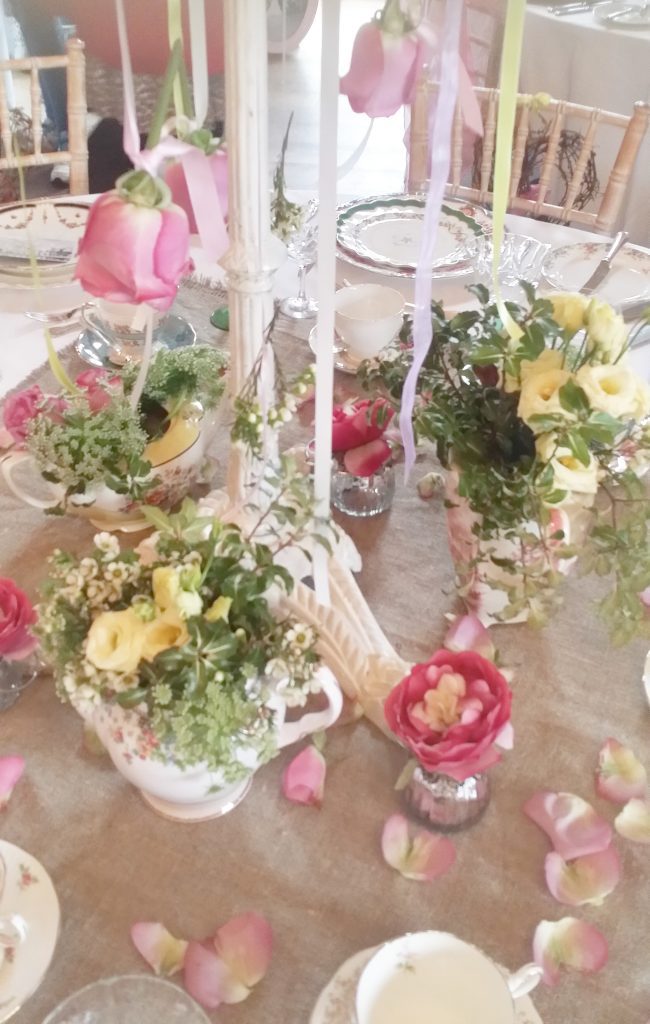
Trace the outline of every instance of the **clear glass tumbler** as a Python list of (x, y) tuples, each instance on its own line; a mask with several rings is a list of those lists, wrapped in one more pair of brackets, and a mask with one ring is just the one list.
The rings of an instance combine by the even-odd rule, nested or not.
[(68, 997), (45, 1019), (44, 1024), (210, 1024), (209, 1019), (195, 1001), (178, 986), (164, 979), (143, 975), (128, 975), (99, 980)]
[[(499, 279), (504, 300), (518, 302), (525, 302), (525, 296), (521, 286), (522, 281), (537, 287), (541, 278), (543, 261), (551, 246), (534, 238), (523, 235), (507, 234), (502, 241), (499, 271)], [(472, 255), (479, 282), (486, 285), (492, 293), (492, 278), (493, 246), (491, 237), (481, 236), (477, 239)]]
[(386, 463), (371, 476), (356, 476), (337, 466), (333, 468), (331, 482), (331, 503), (336, 509), (352, 517), (370, 517), (384, 512), (391, 506), (395, 489), (395, 479), (393, 465)]

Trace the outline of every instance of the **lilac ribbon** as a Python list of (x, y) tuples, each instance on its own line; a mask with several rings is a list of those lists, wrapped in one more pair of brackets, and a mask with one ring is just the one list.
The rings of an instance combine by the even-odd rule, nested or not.
[(440, 86), (435, 104), (430, 105), (428, 137), (431, 141), (431, 174), (423, 221), (422, 238), (415, 280), (415, 308), (413, 322), (413, 359), (403, 389), (399, 422), (405, 453), (405, 479), (415, 463), (415, 446), (412, 420), (418, 376), (432, 341), (431, 301), (432, 295), (432, 270), (438, 225), (445, 189), (449, 176), (451, 157), (451, 136), (458, 89), (459, 44), (463, 4), (461, 0), (446, 0), (440, 63)]

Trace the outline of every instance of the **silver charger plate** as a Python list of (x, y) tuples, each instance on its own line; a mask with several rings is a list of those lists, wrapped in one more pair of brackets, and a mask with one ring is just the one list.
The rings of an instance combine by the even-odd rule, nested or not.
[[(423, 194), (394, 194), (356, 200), (339, 208), (337, 220), (337, 244), (339, 256), (360, 265), (404, 276), (414, 276), (417, 269), (426, 201)], [(456, 200), (445, 200), (439, 221), (432, 272), (439, 274), (471, 269), (469, 251), (473, 240), (479, 236), (492, 234), (492, 223), (490, 213), (475, 204)]]
[[(197, 338), (196, 331), (192, 325), (182, 317), (170, 313), (164, 317), (155, 329), (153, 335), (153, 341), (154, 351), (163, 348), (172, 349), (195, 346)], [(77, 354), (83, 361), (96, 368), (112, 369), (121, 364), (114, 360), (111, 356), (113, 350), (102, 335), (91, 328), (86, 327), (82, 331), (77, 340), (75, 347)]]

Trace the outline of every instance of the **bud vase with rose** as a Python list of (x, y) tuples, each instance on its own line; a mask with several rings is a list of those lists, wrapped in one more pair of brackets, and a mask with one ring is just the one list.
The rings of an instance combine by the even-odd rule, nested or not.
[(363, 399), (348, 405), (336, 405), (333, 411), (332, 438), (333, 463), (332, 476), (332, 504), (340, 511), (355, 517), (373, 516), (386, 510), (391, 506), (395, 485), (392, 459), (393, 451), (385, 436), (393, 417), (393, 411), (389, 404), (382, 399), (372, 401)]
[(34, 653), (38, 645), (38, 640), (31, 631), (37, 620), (36, 612), (24, 591), (10, 578), (0, 577), (0, 711), (10, 707), (18, 697), (23, 689), (34, 679), (38, 669)]

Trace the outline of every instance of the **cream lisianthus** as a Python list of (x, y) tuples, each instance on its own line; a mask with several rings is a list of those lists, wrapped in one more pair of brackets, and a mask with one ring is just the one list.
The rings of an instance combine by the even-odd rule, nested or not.
[(159, 653), (172, 647), (180, 647), (188, 641), (189, 635), (186, 625), (176, 612), (168, 610), (146, 625), (142, 650), (142, 657), (149, 662)]
[(639, 422), (650, 415), (650, 385), (638, 376), (636, 379), (636, 398), (632, 414), (635, 421)]
[(606, 413), (616, 418), (633, 418), (637, 407), (639, 378), (626, 366), (618, 364), (612, 365), (584, 366), (576, 373), (576, 381), (584, 391), (593, 409)]
[(571, 374), (566, 370), (557, 368), (530, 374), (523, 383), (518, 408), (518, 416), (527, 423), (534, 415), (560, 415), (569, 420), (575, 419), (574, 415), (563, 408), (561, 404), (559, 395), (560, 389), (571, 379)]
[(550, 370), (562, 369), (564, 361), (563, 353), (559, 350), (546, 349), (534, 360), (522, 360), (519, 369), (519, 376), (505, 374), (504, 389), (508, 394), (520, 390), (524, 382), (532, 377)]
[(589, 303), (585, 319), (587, 334), (586, 351), (603, 363), (613, 363), (619, 359), (627, 341), (627, 330), (623, 317), (615, 312), (611, 305), (594, 297)]
[(565, 330), (573, 334), (582, 328), (585, 322), (585, 316), (590, 300), (580, 293), (565, 293), (559, 292), (547, 296), (553, 305), (553, 319)]
[(92, 623), (86, 639), (86, 659), (98, 669), (124, 673), (134, 672), (142, 656), (146, 626), (132, 608), (121, 611), (109, 611), (101, 613)]
[(536, 443), (537, 453), (542, 460), (552, 466), (554, 474), (554, 485), (557, 489), (580, 495), (595, 495), (598, 488), (598, 466), (590, 452), (590, 460), (587, 466), (575, 457), (569, 448), (557, 445), (556, 435), (547, 433), (537, 438)]

